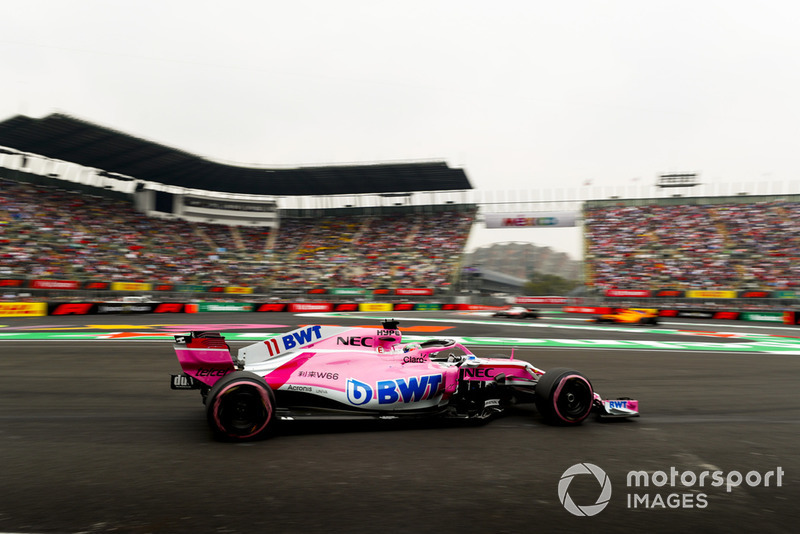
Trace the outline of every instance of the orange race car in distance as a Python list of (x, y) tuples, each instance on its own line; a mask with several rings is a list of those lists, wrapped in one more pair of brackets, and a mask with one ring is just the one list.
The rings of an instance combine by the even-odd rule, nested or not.
[(649, 325), (657, 325), (659, 322), (659, 310), (650, 308), (619, 308), (610, 313), (599, 316), (592, 320), (597, 323), (619, 323)]

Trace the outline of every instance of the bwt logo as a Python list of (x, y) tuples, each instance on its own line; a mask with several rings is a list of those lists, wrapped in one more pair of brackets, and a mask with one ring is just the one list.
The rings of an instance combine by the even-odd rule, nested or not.
[(321, 339), (321, 326), (312, 326), (307, 328), (288, 333), (280, 338), (284, 347), (280, 347), (276, 338), (272, 338), (264, 341), (270, 356), (274, 356), (286, 351), (302, 346), (317, 340)]
[(363, 382), (353, 379), (348, 379), (346, 385), (347, 398), (350, 403), (354, 405), (362, 405), (367, 403), (372, 399), (373, 391), (369, 385)]
[(297, 346), (304, 345), (313, 341), (321, 339), (321, 326), (313, 326), (303, 330), (299, 330), (281, 337), (285, 349), (289, 350)]
[(439, 392), (442, 381), (442, 375), (437, 374), (418, 377), (400, 378), (393, 380), (378, 381), (374, 389), (370, 384), (351, 378), (347, 380), (346, 387), (347, 398), (350, 403), (357, 406), (364, 405), (375, 399), (382, 405), (401, 402), (406, 403), (416, 402), (432, 398)]

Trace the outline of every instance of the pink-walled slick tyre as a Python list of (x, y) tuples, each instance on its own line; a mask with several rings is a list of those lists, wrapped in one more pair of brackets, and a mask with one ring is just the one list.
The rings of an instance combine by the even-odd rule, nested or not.
[(206, 403), (206, 414), (209, 425), (216, 438), (231, 441), (243, 441), (262, 437), (274, 419), (274, 395), (269, 385), (260, 376), (244, 371), (234, 371), (216, 382), (209, 392)]
[(539, 412), (547, 423), (561, 425), (578, 425), (591, 413), (594, 401), (594, 393), (590, 381), (582, 374), (574, 370), (566, 368), (556, 368), (548, 371), (538, 380), (535, 390), (535, 403)]

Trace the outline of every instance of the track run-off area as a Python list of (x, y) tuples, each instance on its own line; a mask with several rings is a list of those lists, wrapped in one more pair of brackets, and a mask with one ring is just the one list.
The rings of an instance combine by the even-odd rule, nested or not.
[[(475, 313), (426, 312), (295, 314), (281, 313), (32, 317), (0, 319), (0, 532), (379, 532), (386, 533), (638, 531), (794, 532), (800, 519), (800, 457), (800, 328), (773, 324), (667, 319), (657, 326), (595, 325), (582, 316), (544, 310), (541, 319), (514, 320)], [(572, 429), (545, 425), (532, 406), (519, 405), (507, 415), (483, 425), (424, 422), (287, 422), (273, 438), (245, 444), (219, 443), (210, 437), (200, 396), (196, 392), (169, 390), (169, 374), (180, 370), (172, 348), (172, 335), (197, 330), (222, 331), (233, 350), (305, 325), (377, 326), (386, 318), (399, 319), (405, 342), (452, 337), (481, 355), (512, 355), (542, 368), (569, 367), (583, 372), (603, 398), (630, 397), (640, 400), (641, 418), (607, 423), (592, 420)]]

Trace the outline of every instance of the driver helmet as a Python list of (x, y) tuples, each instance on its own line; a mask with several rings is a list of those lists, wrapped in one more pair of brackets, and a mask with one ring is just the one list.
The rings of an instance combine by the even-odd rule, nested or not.
[(406, 344), (403, 348), (404, 353), (419, 349), (421, 347), (420, 343), (410, 343)]

